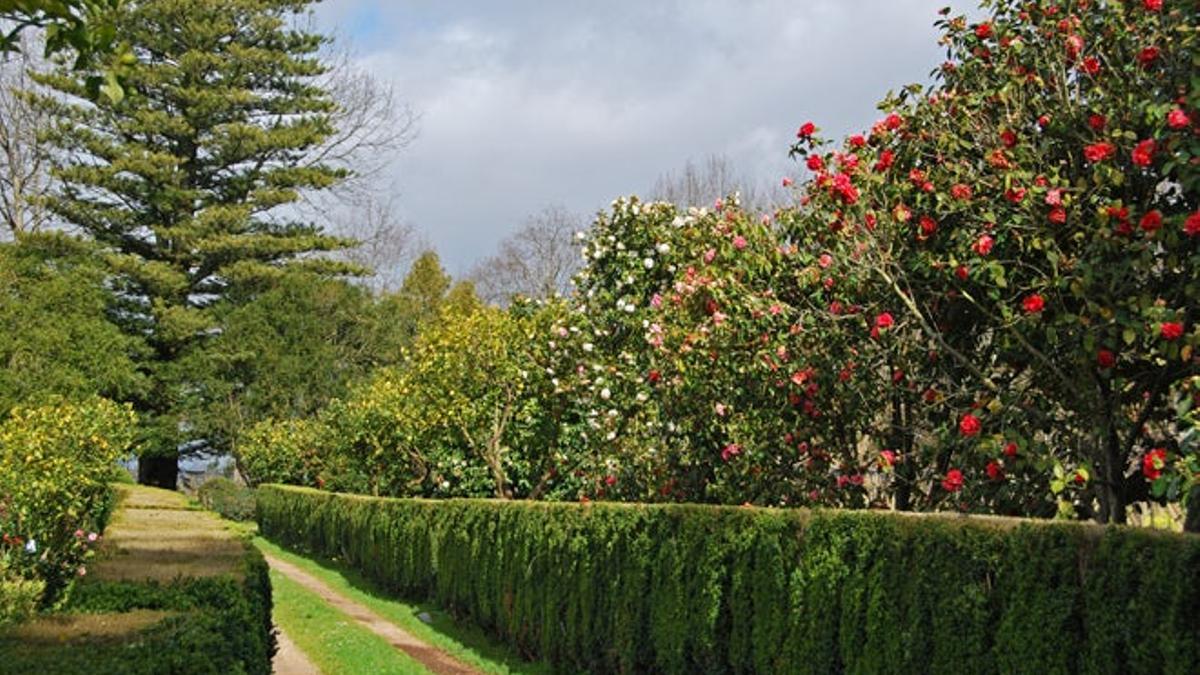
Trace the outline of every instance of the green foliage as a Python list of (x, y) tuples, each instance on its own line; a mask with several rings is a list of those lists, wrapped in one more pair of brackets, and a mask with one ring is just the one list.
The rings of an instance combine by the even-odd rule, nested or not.
[(128, 4), (116, 17), (116, 29), (138, 57), (126, 75), (124, 99), (87, 101), (87, 80), (98, 72), (63, 69), (34, 77), (49, 90), (34, 97), (36, 105), (54, 118), (46, 139), (57, 151), (53, 174), (60, 187), (48, 200), (49, 210), (109, 250), (105, 260), (123, 304), (113, 315), (128, 334), (145, 336), (153, 352), (147, 366), (153, 385), (147, 394), (134, 400), (147, 415), (146, 454), (174, 457), (186, 406), (196, 387), (192, 374), (178, 364), (218, 332), (217, 301), (294, 269), (321, 274), (352, 272), (357, 268), (308, 254), (341, 248), (349, 242), (323, 234), (320, 228), (283, 209), (309, 191), (320, 191), (338, 183), (347, 173), (321, 162), (315, 155), (335, 131), (331, 120), (337, 104), (314, 80), (327, 71), (317, 54), (326, 38), (299, 28), (293, 19), (311, 3), (291, 0), (152, 0)]
[(255, 493), (254, 488), (241, 485), (227, 478), (221, 477), (216, 477), (207, 481), (198, 489), (196, 494), (197, 500), (207, 508), (226, 518), (237, 521), (252, 521), (255, 516)]
[(432, 250), (423, 253), (414, 261), (399, 290), (381, 299), (382, 310), (386, 319), (395, 324), (392, 346), (397, 350), (412, 344), (421, 328), (437, 319), (451, 285), (451, 278), (442, 267), (438, 255)]
[(145, 355), (142, 340), (124, 334), (108, 321), (107, 310), (113, 298), (103, 288), (104, 273), (89, 245), (57, 233), (24, 236), (18, 243), (0, 244), (0, 420), (17, 404), (37, 404), (54, 395), (77, 398), (96, 394), (121, 401), (141, 394), (146, 383), (135, 362)]
[(1061, 672), (1188, 673), (1200, 659), (1200, 589), (1176, 582), (1200, 573), (1200, 538), (1151, 531), (996, 519), (675, 505), (557, 504), (459, 500), (437, 502), (343, 496), (298, 488), (264, 486), (258, 490), (260, 527), (265, 536), (289, 546), (346, 560), (369, 578), (410, 598), (432, 598), (459, 616), (481, 624), (522, 651), (546, 659), (562, 672), (807, 672), (936, 673)]
[(35, 408), (17, 408), (0, 426), (0, 546), (0, 561), (11, 571), (31, 579), (40, 579), (46, 583), (46, 601), (54, 601), (72, 579), (85, 571), (83, 565), (112, 508), (113, 494), (108, 482), (117, 470), (115, 462), (132, 450), (135, 417), (131, 410), (101, 398), (77, 403), (62, 402)]
[(242, 437), (236, 449), (239, 466), (252, 484), (273, 482), (311, 486), (316, 484), (329, 458), (321, 451), (325, 446), (326, 427), (320, 420), (265, 420), (250, 428)]
[(0, 627), (10, 623), (18, 623), (27, 619), (34, 614), (45, 591), (45, 581), (27, 579), (14, 571), (9, 571), (7, 562), (0, 558)]
[(365, 377), (371, 368), (396, 361), (400, 355), (387, 353), (389, 328), (381, 319), (378, 305), (367, 290), (340, 279), (330, 279), (304, 273), (287, 273), (255, 290), (235, 295), (212, 310), (223, 330), (205, 348), (184, 358), (180, 365), (198, 384), (188, 407), (197, 430), (214, 446), (236, 448), (245, 430), (266, 419), (291, 420), (313, 416), (332, 399), (345, 396), (350, 384)]
[(126, 0), (1, 0), (0, 5), (0, 18), (5, 24), (0, 31), (0, 54), (19, 50), (21, 31), (31, 27), (44, 29), (45, 55), (69, 52), (75, 56), (74, 67), (80, 69), (95, 66), (104, 69), (101, 73), (90, 75), (85, 82), (90, 96), (94, 99), (103, 94), (110, 101), (119, 101), (124, 93), (120, 80), (133, 58), (127, 43), (119, 40), (115, 20)]

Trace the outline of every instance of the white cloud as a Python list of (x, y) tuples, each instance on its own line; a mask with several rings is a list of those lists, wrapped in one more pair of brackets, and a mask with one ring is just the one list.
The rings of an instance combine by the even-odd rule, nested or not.
[(510, 2), (404, 3), (333, 0), (318, 6), (318, 27), (340, 33), (373, 72), (394, 82), (401, 95), (422, 113), (420, 138), (393, 165), (405, 216), (427, 232), (452, 271), (463, 271), (532, 213), (553, 202), (588, 214), (620, 194), (646, 191), (660, 174), (678, 168), (686, 159), (726, 153), (742, 171), (773, 181), (789, 167), (785, 154), (797, 124), (811, 118), (833, 135), (864, 128), (878, 116), (873, 107), (888, 89), (924, 79), (940, 58), (932, 23), (945, 0), (882, 0), (786, 2), (782, 0), (575, 3)]

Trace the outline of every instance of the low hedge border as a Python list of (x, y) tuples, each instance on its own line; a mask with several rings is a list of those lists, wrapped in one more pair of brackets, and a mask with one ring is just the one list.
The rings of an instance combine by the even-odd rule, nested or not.
[(1200, 537), (1139, 529), (962, 516), (915, 516), (886, 512), (814, 511), (680, 505), (579, 504), (469, 500), (429, 501), (360, 497), (285, 486), (263, 486), (258, 489), (258, 520), (262, 534), (288, 547), (343, 559), (386, 588), (407, 598), (435, 600), (461, 618), (477, 622), (530, 656), (544, 658), (562, 672), (793, 673), (1195, 673), (1200, 660)]
[[(135, 487), (136, 499), (123, 499), (124, 517), (116, 519), (112, 541), (122, 543), (103, 556), (85, 582), (76, 584), (66, 605), (57, 611), (0, 633), (0, 673), (141, 673), (269, 675), (275, 649), (269, 569), (261, 553), (243, 538), (223, 529), (223, 525), (206, 511), (186, 511), (186, 500), (178, 493)], [(143, 547), (136, 528), (158, 521), (169, 522), (175, 536), (185, 533), (203, 543), (200, 549)], [(193, 558), (204, 555), (204, 549), (212, 550), (214, 561), (207, 574), (184, 575), (174, 569), (195, 569)], [(190, 532), (176, 529), (186, 522), (196, 523)], [(146, 578), (127, 578), (141, 568)]]

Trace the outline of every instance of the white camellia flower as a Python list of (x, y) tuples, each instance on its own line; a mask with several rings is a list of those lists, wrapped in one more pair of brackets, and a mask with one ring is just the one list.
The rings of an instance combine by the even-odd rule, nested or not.
[(606, 440), (611, 441), (615, 439), (616, 437), (616, 432), (614, 431), (610, 431), (606, 436)]
[(600, 397), (605, 400), (611, 399), (611, 391), (607, 388), (603, 388), (600, 393)]
[(589, 342), (585, 342), (582, 347), (585, 352), (592, 352), (594, 348), (594, 347), (593, 343)]
[(663, 243), (659, 243), (656, 247), (657, 252), (660, 254), (667, 254), (670, 250), (670, 245), (664, 242)]
[(643, 261), (643, 266), (648, 270), (653, 268), (655, 263), (652, 258), (647, 257)]
[(636, 400), (639, 402), (644, 402), (648, 399), (648, 395), (644, 392), (639, 392), (636, 396)]

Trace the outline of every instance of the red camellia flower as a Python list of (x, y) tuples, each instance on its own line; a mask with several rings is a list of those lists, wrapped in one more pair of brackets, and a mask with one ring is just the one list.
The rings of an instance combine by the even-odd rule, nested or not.
[(1011, 148), (1015, 146), (1018, 140), (1016, 134), (1010, 130), (1005, 130), (999, 135), (1005, 147)]
[(1152, 210), (1144, 215), (1139, 222), (1141, 229), (1147, 232), (1154, 232), (1161, 228), (1162, 224), (1162, 214), (1157, 210)]
[(1143, 0), (1143, 4), (1144, 8), (1148, 11), (1157, 12), (1161, 11), (1163, 4), (1163, 0)]
[(894, 325), (894, 317), (888, 312), (883, 312), (875, 317), (875, 327), (876, 327), (882, 330), (890, 328)]
[(1025, 198), (1027, 192), (1026, 188), (1016, 187), (1014, 188), (1009, 188), (1005, 193), (1005, 198), (1014, 204), (1019, 203)]
[(1102, 348), (1097, 351), (1097, 363), (1100, 368), (1105, 369), (1110, 369), (1116, 364), (1116, 358), (1115, 353), (1107, 349)]
[(960, 433), (964, 436), (969, 437), (976, 435), (981, 431), (982, 425), (979, 419), (971, 413), (963, 414), (960, 420), (959, 429)]
[(1088, 122), (1091, 129), (1098, 132), (1103, 131), (1107, 123), (1106, 117), (1099, 114), (1091, 114), (1088, 119)]
[(1101, 142), (1085, 146), (1084, 151), (1085, 158), (1088, 162), (1097, 163), (1105, 160), (1113, 156), (1116, 150), (1115, 146), (1107, 142)]
[(957, 200), (964, 201), (970, 200), (972, 196), (972, 189), (967, 185), (959, 183), (952, 186), (950, 189), (951, 196)]
[(1140, 166), (1145, 167), (1151, 165), (1156, 148), (1156, 142), (1152, 139), (1147, 139), (1138, 143), (1133, 150), (1131, 154), (1131, 158), (1134, 164)]
[(948, 492), (956, 492), (962, 488), (964, 481), (962, 472), (956, 468), (949, 469), (941, 483), (944, 490)]
[(969, 277), (969, 269), (964, 265), (960, 265), (956, 268), (955, 273), (956, 277), (962, 281), (966, 281)]
[(821, 171), (824, 169), (825, 165), (823, 158), (818, 155), (812, 155), (807, 158), (806, 165), (811, 171)]
[(879, 158), (874, 167), (875, 171), (880, 172), (885, 171), (891, 167), (894, 161), (894, 153), (890, 150), (885, 150), (880, 153)]
[(1183, 335), (1184, 329), (1182, 322), (1163, 322), (1160, 327), (1160, 335), (1164, 340), (1171, 341), (1177, 340)]
[(927, 215), (922, 215), (919, 221), (920, 233), (920, 238), (927, 238), (933, 235), (937, 229), (937, 222)]
[(1140, 51), (1138, 57), (1139, 63), (1144, 66), (1148, 66), (1158, 59), (1160, 52), (1159, 48), (1155, 46), (1148, 46)]
[(990, 460), (986, 467), (986, 473), (989, 478), (994, 481), (999, 481), (1004, 479), (1004, 472), (1003, 467), (997, 460)]
[(659, 382), (661, 378), (661, 373), (657, 370), (651, 370), (648, 374), (647, 379), (651, 384), (655, 384)]
[(1166, 465), (1166, 460), (1167, 454), (1165, 448), (1155, 448), (1148, 452), (1143, 456), (1142, 467), (1142, 472), (1147, 479), (1152, 481), (1158, 479)]
[(854, 134), (849, 137), (848, 141), (852, 148), (861, 148), (865, 146), (866, 142), (865, 137), (861, 134)]
[(1034, 314), (1042, 312), (1045, 304), (1043, 297), (1035, 293), (1026, 297), (1022, 302), (1022, 309), (1028, 314)]
[(798, 138), (806, 139), (812, 136), (816, 129), (814, 122), (809, 121), (800, 126), (797, 133)]
[(1196, 211), (1188, 216), (1184, 224), (1184, 231), (1187, 236), (1192, 237), (1200, 236), (1200, 211)]
[(1098, 59), (1094, 57), (1086, 57), (1081, 64), (1081, 68), (1083, 72), (1090, 76), (1094, 76), (1098, 74), (1100, 70), (1100, 63)]
[(1173, 129), (1184, 129), (1190, 125), (1190, 119), (1187, 113), (1182, 108), (1175, 108), (1168, 113), (1167, 120), (1168, 126)]
[(994, 245), (994, 239), (989, 235), (983, 233), (972, 246), (972, 249), (978, 254), (982, 256), (988, 255), (991, 251)]
[(895, 130), (900, 128), (903, 124), (903, 118), (897, 114), (891, 113), (885, 117), (884, 122), (885, 127), (889, 130)]
[(1008, 442), (1003, 449), (1003, 454), (1008, 457), (1016, 457), (1018, 453), (1019, 448), (1017, 443), (1013, 442)]
[(974, 32), (977, 38), (981, 39), (985, 39), (991, 36), (993, 32), (992, 25), (987, 22), (976, 25)]
[(1066, 222), (1067, 218), (1067, 214), (1064, 208), (1060, 206), (1054, 206), (1051, 210), (1048, 216), (1049, 221), (1056, 224), (1062, 224)]

